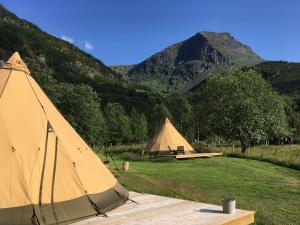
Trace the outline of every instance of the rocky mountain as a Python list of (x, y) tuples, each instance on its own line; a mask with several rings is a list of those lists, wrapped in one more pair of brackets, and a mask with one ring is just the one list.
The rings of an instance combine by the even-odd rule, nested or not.
[(249, 47), (237, 41), (228, 33), (200, 32), (188, 39), (170, 46), (148, 58), (142, 62), (133, 66), (126, 74), (126, 70), (123, 70), (123, 74), (128, 76), (129, 80), (147, 85), (163, 93), (168, 93), (181, 90), (188, 90), (194, 85), (205, 79), (211, 74), (215, 72), (221, 71), (230, 67), (239, 67), (253, 65), (263, 60)]
[(35, 25), (31, 23), (19, 18), (14, 14), (8, 11), (4, 6), (0, 4), (0, 63), (8, 59), (11, 54), (16, 51), (19, 51), (25, 61), (33, 71), (42, 71), (54, 76), (58, 80), (75, 80), (82, 76), (94, 79), (96, 78), (117, 76), (116, 72), (115, 72), (105, 65), (99, 60), (86, 53), (75, 46), (65, 41), (48, 34)]

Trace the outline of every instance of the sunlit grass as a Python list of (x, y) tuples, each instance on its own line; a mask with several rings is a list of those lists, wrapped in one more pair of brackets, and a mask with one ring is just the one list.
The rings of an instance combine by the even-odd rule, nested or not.
[[(130, 162), (129, 172), (115, 171), (112, 162), (110, 166), (122, 184), (130, 190), (198, 201), (220, 205), (223, 198), (230, 196), (236, 197), (238, 207), (244, 209), (252, 210), (256, 211), (256, 224), (297, 224), (300, 219), (300, 174), (298, 171), (274, 165), (269, 163), (252, 160), (223, 157), (208, 159), (198, 159), (177, 161), (175, 160), (162, 162), (158, 162), (154, 160), (134, 161)], [(116, 163), (120, 169), (122, 161), (116, 158)]]

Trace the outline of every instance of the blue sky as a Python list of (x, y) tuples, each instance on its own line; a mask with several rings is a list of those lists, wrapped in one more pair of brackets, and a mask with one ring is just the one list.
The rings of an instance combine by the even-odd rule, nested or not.
[(68, 40), (101, 60), (107, 65), (118, 64), (130, 64), (137, 63), (168, 46), (191, 36), (200, 31), (230, 32), (236, 39), (248, 45), (258, 54), (265, 59), (272, 60), (282, 60), (300, 62), (300, 0), (294, 0), (171, 0), (38, 0), (0, 0), (3, 5), (20, 17), (36, 24), (45, 31), (58, 37)]

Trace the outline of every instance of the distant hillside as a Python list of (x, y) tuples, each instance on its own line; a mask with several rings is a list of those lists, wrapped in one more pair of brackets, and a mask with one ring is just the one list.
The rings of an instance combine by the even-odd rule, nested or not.
[(264, 78), (268, 80), (273, 87), (280, 93), (289, 96), (293, 99), (294, 105), (293, 107), (295, 111), (300, 112), (300, 63), (295, 63), (280, 61), (267, 61), (257, 65), (252, 68), (261, 74)]
[[(294, 63), (282, 61), (264, 61), (254, 66), (246, 67), (241, 68), (245, 70), (253, 69), (262, 75), (274, 88), (276, 90), (281, 94), (289, 96), (294, 100), (295, 104), (295, 110), (300, 112), (300, 63)], [(197, 84), (189, 91), (194, 92), (198, 91), (201, 87), (202, 83)]]
[(280, 93), (285, 94), (296, 93), (300, 93), (300, 63), (293, 63), (281, 61), (267, 61), (259, 64), (253, 67), (257, 72), (261, 73), (263, 77), (269, 81), (275, 89), (276, 88)]
[[(109, 103), (120, 103), (129, 112), (134, 108), (139, 112), (144, 112), (149, 119), (153, 107), (156, 103), (161, 104), (164, 100), (159, 94), (151, 92), (148, 87), (125, 82), (120, 80), (119, 74), (105, 65), (99, 60), (81, 50), (75, 46), (67, 42), (48, 34), (35, 25), (19, 18), (15, 15), (7, 10), (0, 3), (0, 65), (10, 57), (13, 52), (18, 51), (30, 70), (31, 74), (63, 114), (69, 109), (69, 106), (60, 100), (63, 99), (72, 98), (66, 94), (64, 88), (77, 87), (77, 85), (90, 86), (97, 94), (97, 98), (101, 104), (102, 109)], [(73, 121), (80, 123), (83, 118), (79, 118), (73, 115)], [(89, 111), (89, 108), (79, 105), (78, 110)], [(73, 123), (73, 127), (77, 127), (77, 123)]]
[(114, 65), (110, 66), (111, 69), (116, 72), (120, 74), (124, 74), (123, 75), (127, 74), (129, 70), (130, 70), (135, 66), (133, 65)]
[(88, 77), (93, 79), (98, 77), (112, 77), (118, 74), (106, 66), (99, 60), (84, 52), (75, 46), (69, 43), (44, 32), (35, 25), (19, 18), (15, 15), (7, 10), (0, 4), (0, 60), (5, 61), (14, 51), (19, 51), (25, 61), (33, 71), (43, 71), (52, 75), (59, 80), (75, 80), (82, 76)]
[(239, 67), (253, 65), (262, 61), (262, 59), (249, 47), (237, 41), (228, 33), (200, 32), (185, 41), (177, 43), (155, 54), (144, 61), (134, 66), (124, 75), (127, 75), (129, 80), (147, 85), (164, 94), (179, 91), (188, 90), (194, 85), (202, 81), (213, 73), (225, 70), (230, 67)]

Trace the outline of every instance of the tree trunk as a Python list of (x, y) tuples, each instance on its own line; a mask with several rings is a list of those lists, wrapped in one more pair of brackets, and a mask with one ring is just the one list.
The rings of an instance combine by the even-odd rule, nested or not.
[(245, 154), (247, 150), (247, 146), (246, 145), (242, 145), (241, 148), (241, 153), (244, 154)]
[(246, 143), (243, 141), (241, 141), (241, 153), (244, 154), (246, 153), (247, 149), (247, 143)]
[(200, 140), (200, 127), (198, 117), (197, 119), (197, 142), (201, 141)]

